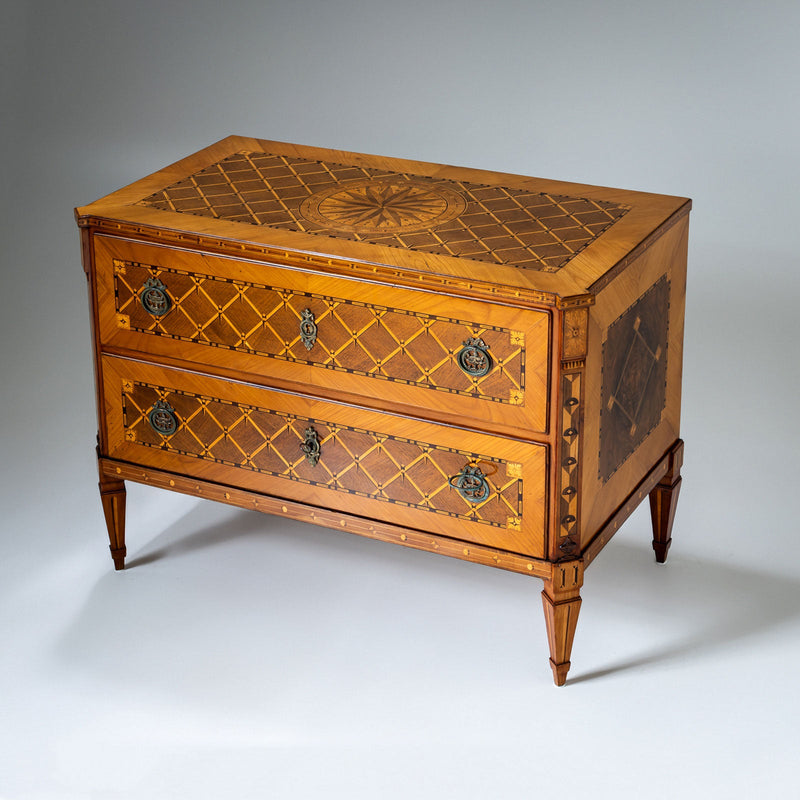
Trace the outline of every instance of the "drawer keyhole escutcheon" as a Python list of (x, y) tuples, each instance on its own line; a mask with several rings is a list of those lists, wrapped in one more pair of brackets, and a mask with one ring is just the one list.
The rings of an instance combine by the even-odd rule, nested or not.
[(469, 338), (463, 344), (464, 346), (457, 355), (457, 361), (460, 368), (467, 374), (473, 377), (481, 377), (487, 374), (492, 368), (492, 360), (488, 352), (488, 347), (482, 338)]
[(312, 426), (305, 430), (304, 437), (304, 441), (299, 445), (305, 456), (306, 460), (313, 466), (316, 466), (319, 461), (321, 454), (321, 448), (318, 434)]
[(178, 419), (173, 408), (165, 400), (158, 400), (153, 407), (148, 415), (148, 419), (151, 426), (155, 431), (163, 436), (170, 436), (177, 430), (178, 424)]
[(477, 504), (484, 501), (489, 497), (491, 490), (486, 478), (480, 468), (477, 464), (467, 464), (459, 475), (451, 477), (449, 481), (451, 486), (454, 486), (465, 500), (473, 504)]
[(302, 317), (300, 323), (300, 328), (301, 340), (307, 350), (311, 350), (316, 341), (318, 330), (313, 312), (309, 308), (302, 311)]
[(145, 283), (139, 295), (140, 301), (145, 310), (149, 313), (157, 317), (164, 316), (171, 308), (172, 302), (167, 292), (166, 286), (157, 278), (150, 277)]

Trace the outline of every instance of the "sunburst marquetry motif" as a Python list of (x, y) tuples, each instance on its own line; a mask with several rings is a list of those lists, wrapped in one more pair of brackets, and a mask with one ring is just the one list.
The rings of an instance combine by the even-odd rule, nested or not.
[(359, 181), (327, 189), (312, 196), (301, 205), (301, 211), (305, 216), (322, 224), (354, 232), (411, 232), (446, 223), (459, 216), (467, 207), (463, 197), (447, 187), (400, 179), (377, 179)]

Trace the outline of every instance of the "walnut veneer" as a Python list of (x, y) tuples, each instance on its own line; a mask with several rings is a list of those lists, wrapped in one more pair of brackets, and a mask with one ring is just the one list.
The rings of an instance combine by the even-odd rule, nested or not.
[(90, 292), (99, 422), (98, 447), (101, 495), (115, 567), (125, 566), (125, 480), (136, 481), (543, 578), (543, 601), (553, 674), (559, 686), (566, 680), (585, 569), (646, 494), (650, 499), (657, 561), (665, 561), (680, 483), (683, 446), (679, 433), (684, 294), (690, 200), (237, 137), (231, 137), (77, 211)]

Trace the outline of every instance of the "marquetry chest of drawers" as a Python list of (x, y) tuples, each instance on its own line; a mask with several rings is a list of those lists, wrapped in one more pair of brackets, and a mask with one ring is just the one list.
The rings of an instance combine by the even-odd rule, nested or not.
[(231, 137), (77, 211), (90, 294), (98, 405), (100, 491), (116, 569), (125, 566), (125, 480), (136, 481), (541, 578), (552, 670), (559, 685), (566, 679), (585, 569), (639, 502), (649, 495), (657, 560), (665, 560), (680, 481), (682, 447), (679, 432), (682, 345), (689, 200), (238, 137)]

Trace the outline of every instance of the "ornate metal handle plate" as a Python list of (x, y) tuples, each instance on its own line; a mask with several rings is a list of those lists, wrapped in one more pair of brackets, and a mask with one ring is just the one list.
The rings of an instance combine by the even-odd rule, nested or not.
[(483, 473), (477, 464), (469, 464), (464, 467), (461, 473), (449, 479), (450, 485), (457, 489), (462, 497), (467, 501), (473, 504), (477, 504), (486, 500), (491, 493), (491, 489)]
[(306, 460), (314, 467), (318, 463), (321, 455), (321, 448), (318, 434), (312, 426), (305, 430), (304, 441), (299, 445), (305, 456)]
[(302, 313), (302, 317), (300, 323), (301, 342), (302, 341), (307, 350), (311, 350), (316, 341), (318, 330), (313, 312), (309, 309), (305, 309)]
[(457, 355), (457, 361), (459, 366), (464, 372), (472, 377), (481, 377), (487, 374), (492, 368), (492, 359), (488, 352), (488, 345), (480, 338), (470, 338), (463, 343), (464, 346)]
[(163, 316), (169, 311), (172, 305), (172, 301), (167, 292), (166, 287), (158, 278), (149, 278), (145, 283), (140, 293), (139, 298), (142, 305), (146, 311), (155, 316)]
[(165, 400), (158, 400), (153, 407), (148, 415), (148, 419), (151, 426), (156, 432), (164, 436), (170, 436), (178, 429), (178, 419), (174, 410)]

